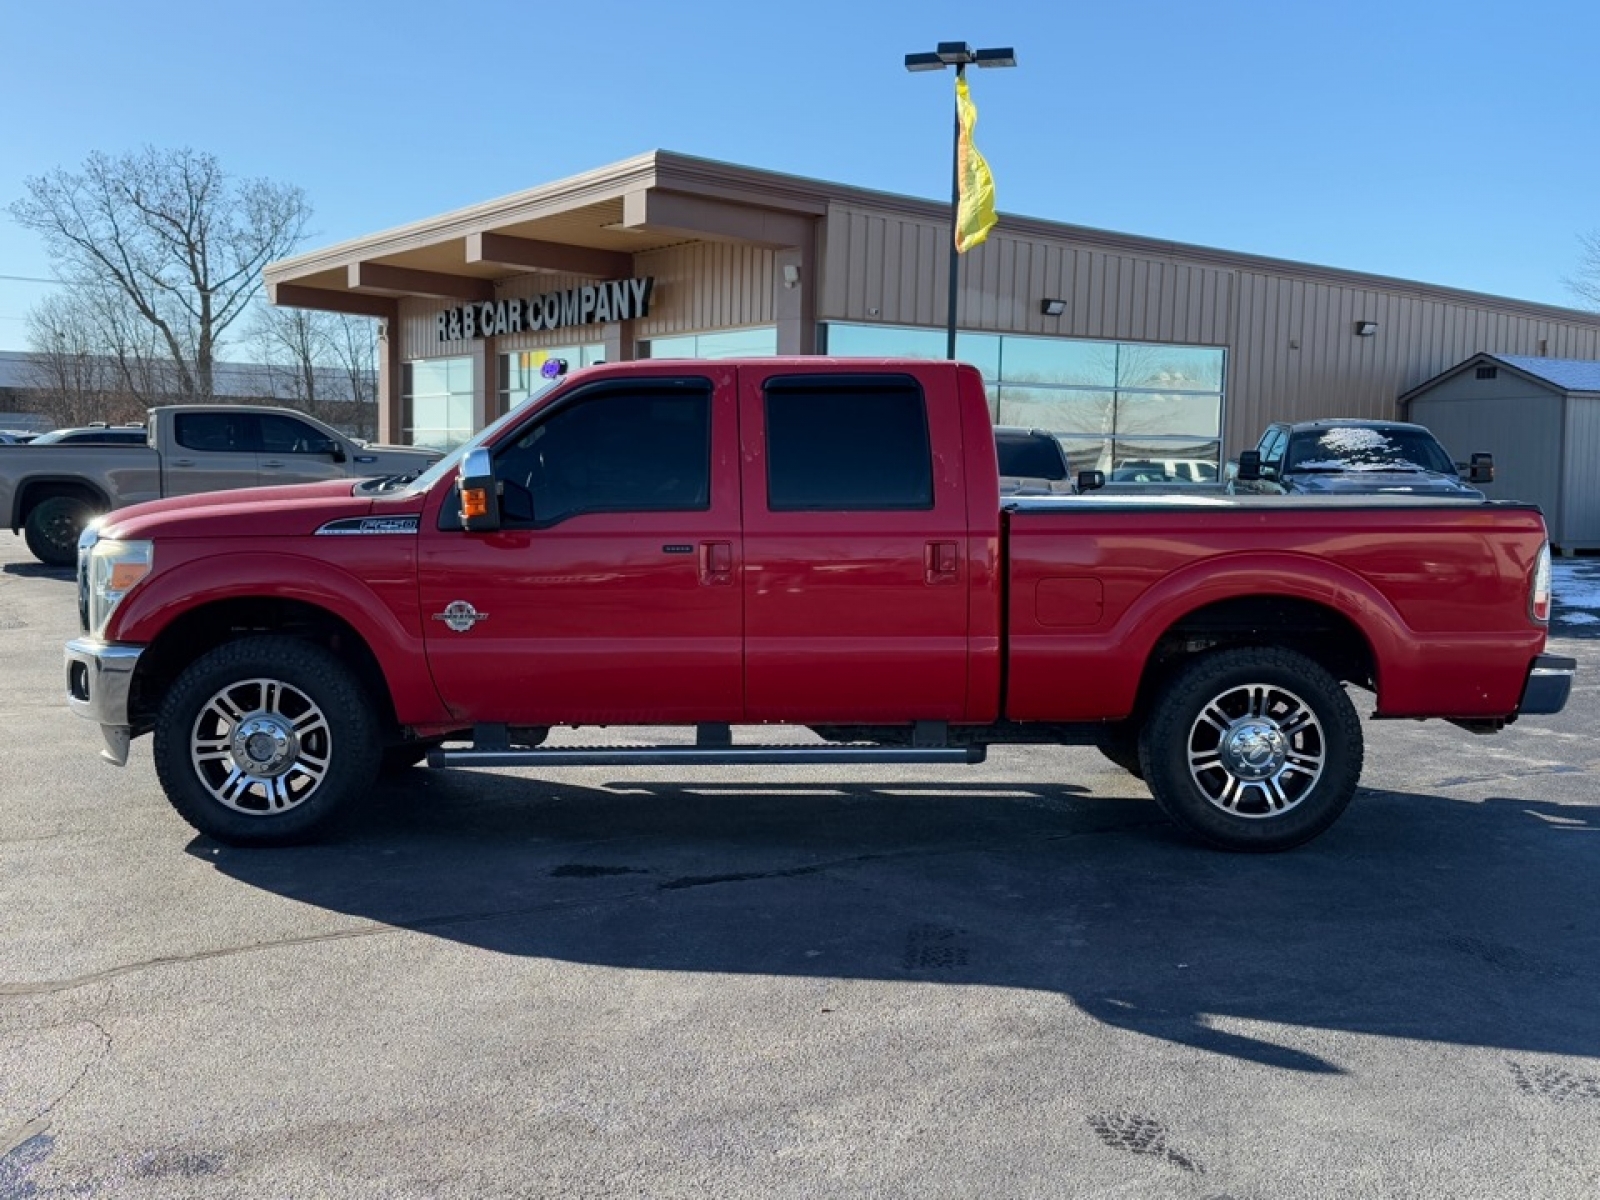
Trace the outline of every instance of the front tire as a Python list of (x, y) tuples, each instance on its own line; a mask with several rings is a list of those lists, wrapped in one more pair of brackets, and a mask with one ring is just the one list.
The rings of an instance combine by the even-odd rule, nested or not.
[(1354, 796), (1365, 750), (1359, 718), (1339, 682), (1319, 664), (1297, 652), (1271, 647), (1250, 647), (1211, 652), (1182, 669), (1163, 689), (1141, 738), (1141, 759), (1147, 783), (1161, 808), (1180, 827), (1216, 847), (1234, 851), (1279, 851), (1302, 844), (1321, 834), (1340, 816)]
[(375, 782), (383, 746), (371, 701), (354, 674), (338, 658), (318, 645), (285, 636), (263, 636), (227, 643), (207, 653), (181, 673), (160, 706), (155, 726), (154, 760), (160, 782), (172, 806), (196, 831), (236, 847), (281, 845), (304, 841)]
[(1108, 723), (1096, 734), (1095, 746), (1105, 759), (1138, 779), (1144, 779), (1143, 768), (1140, 758), (1140, 725), (1132, 720)]
[(25, 539), (29, 549), (40, 562), (53, 566), (71, 566), (75, 564), (79, 537), (95, 514), (93, 507), (83, 499), (73, 496), (50, 496), (36, 504), (29, 512), (25, 522)]

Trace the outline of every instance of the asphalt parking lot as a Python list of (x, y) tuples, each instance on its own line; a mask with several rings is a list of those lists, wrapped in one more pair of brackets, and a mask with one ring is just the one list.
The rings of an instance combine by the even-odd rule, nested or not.
[(769, 1196), (1330, 1198), (1379, 1197), (1589, 1197), (1600, 1192), (1600, 560), (1562, 564), (1563, 588), (1586, 603), (1560, 606), (1551, 648), (1582, 663), (1568, 711), (1479, 738), (1443, 724), (1367, 722), (1368, 764), (1358, 799), (1333, 831), (1299, 852), (1260, 858), (1217, 854), (1182, 840), (1133, 781), (1087, 749), (997, 750), (981, 768), (745, 769), (411, 772), (316, 847), (236, 851), (194, 837), (160, 795), (145, 739), (122, 771), (98, 761), (99, 732), (64, 712), (59, 646), (76, 631), (71, 578), (35, 565), (17, 537), (0, 535), (0, 1198)]

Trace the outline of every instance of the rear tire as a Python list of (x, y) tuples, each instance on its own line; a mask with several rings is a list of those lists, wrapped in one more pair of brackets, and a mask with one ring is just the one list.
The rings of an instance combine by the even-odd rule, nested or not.
[(172, 806), (196, 831), (235, 846), (273, 846), (305, 841), (346, 806), (372, 789), (383, 751), (373, 704), (352, 671), (330, 652), (312, 643), (285, 636), (263, 636), (227, 643), (202, 656), (181, 673), (160, 706), (155, 725), (154, 760), (160, 782)]
[(1162, 690), (1141, 738), (1141, 758), (1147, 783), (1162, 810), (1183, 829), (1214, 846), (1231, 851), (1277, 852), (1305, 843), (1329, 828), (1352, 800), (1362, 768), (1364, 749), (1360, 720), (1339, 682), (1323, 667), (1303, 655), (1280, 648), (1250, 647), (1208, 653), (1179, 671)]
[(25, 524), (25, 539), (29, 549), (39, 561), (52, 566), (70, 566), (75, 564), (79, 536), (96, 514), (92, 506), (78, 496), (49, 496), (38, 503), (29, 511)]

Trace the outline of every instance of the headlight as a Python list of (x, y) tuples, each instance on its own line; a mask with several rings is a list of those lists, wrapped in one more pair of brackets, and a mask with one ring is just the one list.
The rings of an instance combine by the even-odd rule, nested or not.
[(87, 591), (87, 631), (91, 637), (102, 637), (117, 606), (128, 592), (151, 572), (153, 563), (153, 543), (149, 541), (126, 541), (99, 539), (82, 549), (88, 554), (82, 579)]

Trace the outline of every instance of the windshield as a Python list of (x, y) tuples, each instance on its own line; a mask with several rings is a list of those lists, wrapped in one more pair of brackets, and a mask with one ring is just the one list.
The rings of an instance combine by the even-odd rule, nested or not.
[(1285, 467), (1285, 471), (1425, 471), (1456, 476), (1456, 468), (1436, 439), (1424, 429), (1395, 427), (1349, 426), (1297, 433), (1292, 439)]
[(521, 419), (529, 405), (543, 397), (555, 383), (561, 382), (560, 378), (540, 381), (523, 401), (410, 481), (400, 495), (411, 497), (428, 492), (442, 479), (455, 471), (467, 453), (489, 441), (505, 427)]

